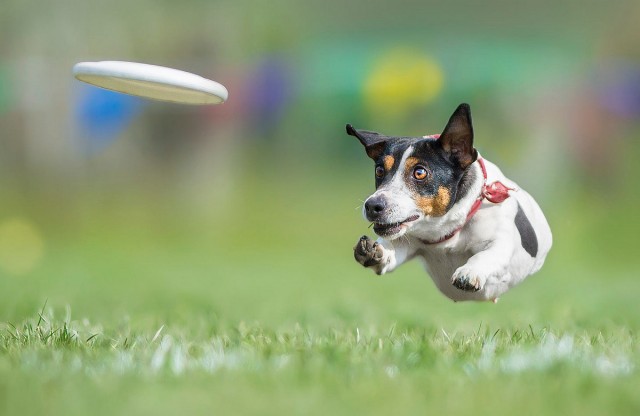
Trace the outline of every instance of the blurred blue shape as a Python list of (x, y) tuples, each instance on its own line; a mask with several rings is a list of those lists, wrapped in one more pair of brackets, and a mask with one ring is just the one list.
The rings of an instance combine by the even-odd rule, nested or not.
[(144, 104), (142, 100), (136, 97), (116, 92), (95, 87), (83, 86), (76, 102), (75, 117), (81, 133), (82, 142), (80, 145), (84, 151), (96, 152), (104, 149), (118, 138), (121, 134), (139, 114)]
[(597, 79), (598, 83), (597, 88), (601, 101), (605, 108), (614, 114), (627, 118), (636, 118), (640, 117), (640, 63), (623, 61), (618, 60), (609, 63), (606, 68), (597, 75)]
[(287, 61), (278, 55), (270, 55), (262, 60), (257, 66), (249, 83), (249, 108), (253, 122), (257, 124), (257, 128), (268, 132), (275, 128), (280, 122), (291, 99), (293, 94), (292, 72)]

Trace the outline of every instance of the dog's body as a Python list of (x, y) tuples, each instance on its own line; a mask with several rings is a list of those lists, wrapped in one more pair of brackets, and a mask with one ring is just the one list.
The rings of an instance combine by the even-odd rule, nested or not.
[(473, 147), (473, 129), (468, 105), (462, 104), (457, 109), (439, 138), (432, 137), (416, 138), (383, 136), (377, 133), (356, 130), (347, 125), (347, 132), (360, 140), (371, 158), (376, 162), (376, 192), (365, 201), (364, 214), (366, 219), (374, 223), (374, 231), (381, 237), (375, 242), (363, 235), (354, 248), (355, 259), (361, 264), (380, 274), (388, 273), (415, 256), (422, 259), (429, 274), (440, 291), (454, 301), (473, 300), (495, 300), (509, 289), (540, 269), (552, 244), (551, 232), (543, 213), (532, 197), (513, 182), (506, 178), (497, 166), (481, 158)]

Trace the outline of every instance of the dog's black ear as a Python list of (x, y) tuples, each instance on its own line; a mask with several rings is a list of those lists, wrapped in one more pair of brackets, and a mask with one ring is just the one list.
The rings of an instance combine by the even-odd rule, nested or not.
[(470, 106), (465, 103), (459, 105), (451, 117), (440, 137), (438, 141), (452, 162), (452, 163), (459, 165), (463, 170), (470, 165), (477, 159), (477, 152), (473, 146), (473, 129), (470, 110)]
[(358, 138), (365, 148), (367, 155), (372, 159), (376, 160), (383, 152), (387, 142), (390, 138), (379, 133), (362, 130), (356, 130), (351, 124), (347, 124), (346, 127), (347, 134)]

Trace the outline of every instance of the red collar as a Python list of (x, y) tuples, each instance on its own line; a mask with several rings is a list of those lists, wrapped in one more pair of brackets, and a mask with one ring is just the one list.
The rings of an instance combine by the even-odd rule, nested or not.
[(429, 245), (438, 244), (446, 241), (450, 239), (463, 229), (476, 213), (479, 209), (484, 199), (495, 204), (500, 203), (507, 199), (510, 196), (508, 192), (515, 189), (506, 186), (497, 180), (487, 186), (487, 173), (484, 161), (481, 157), (477, 157), (477, 161), (480, 166), (483, 176), (483, 184), (480, 195), (476, 199), (467, 215), (464, 223), (455, 230), (436, 241), (420, 240), (423, 243)]

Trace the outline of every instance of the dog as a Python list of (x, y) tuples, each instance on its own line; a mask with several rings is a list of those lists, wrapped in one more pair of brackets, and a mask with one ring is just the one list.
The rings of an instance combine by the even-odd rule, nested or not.
[(497, 301), (501, 295), (541, 268), (552, 245), (552, 233), (542, 210), (529, 194), (503, 175), (498, 167), (480, 156), (473, 146), (474, 135), (469, 104), (458, 105), (440, 135), (417, 137), (394, 137), (346, 126), (347, 133), (359, 139), (369, 157), (375, 161), (375, 192), (364, 201), (363, 214), (379, 237), (375, 242), (365, 235), (360, 238), (354, 248), (354, 256), (358, 263), (380, 275), (387, 274), (413, 258), (420, 258), (438, 289), (453, 301)]

